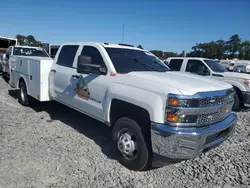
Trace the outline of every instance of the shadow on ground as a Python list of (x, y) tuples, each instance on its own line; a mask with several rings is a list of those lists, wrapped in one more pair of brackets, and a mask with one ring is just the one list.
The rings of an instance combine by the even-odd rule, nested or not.
[[(116, 159), (117, 157), (117, 153), (114, 148), (116, 148), (111, 136), (111, 128), (107, 127), (106, 125), (102, 123), (70, 108), (55, 101), (50, 101), (52, 102), (45, 102), (41, 103), (37, 102), (33, 105), (29, 108), (31, 108), (37, 112), (43, 112), (43, 111), (47, 112), (50, 116), (51, 120), (47, 120), (48, 124), (49, 123), (55, 120), (58, 120), (69, 126), (70, 126), (82, 134), (91, 139), (97, 144), (99, 145), (102, 151), (108, 158), (112, 159)], [(19, 90), (9, 90), (9, 95), (16, 99), (18, 98), (19, 94)], [(43, 117), (40, 118), (43, 119)]]

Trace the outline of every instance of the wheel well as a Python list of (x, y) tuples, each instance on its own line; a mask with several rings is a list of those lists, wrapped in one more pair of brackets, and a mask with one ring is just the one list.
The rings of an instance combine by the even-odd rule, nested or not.
[(20, 83), (23, 82), (26, 84), (24, 79), (21, 77), (19, 80), (18, 84), (18, 88), (20, 88)]
[(234, 86), (233, 87), (235, 90), (240, 100), (241, 103), (242, 101), (242, 93), (240, 89), (238, 87)]
[(119, 118), (123, 117), (127, 117), (132, 119), (136, 121), (139, 125), (144, 134), (148, 135), (148, 134), (150, 130), (150, 116), (147, 110), (143, 108), (138, 106), (131, 103), (126, 102), (121, 100), (115, 99), (113, 99), (111, 103), (110, 118), (111, 127), (113, 127), (115, 123)]

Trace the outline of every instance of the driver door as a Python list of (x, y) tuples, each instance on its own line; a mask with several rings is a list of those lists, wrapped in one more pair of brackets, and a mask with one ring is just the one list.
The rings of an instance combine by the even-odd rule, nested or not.
[[(101, 121), (105, 119), (104, 117), (103, 102), (108, 88), (111, 83), (111, 79), (108, 75), (108, 71), (107, 64), (105, 61), (104, 55), (101, 53), (102, 51), (99, 46), (84, 45), (79, 55), (85, 58), (85, 60), (89, 66), (85, 66), (86, 70), (82, 72), (78, 70), (79, 66), (77, 62), (77, 68), (75, 71), (75, 75), (71, 82), (72, 88), (71, 92), (73, 95), (72, 99), (72, 103), (76, 109), (80, 110), (89, 115)], [(99, 72), (100, 68), (98, 67), (102, 67), (102, 70), (106, 70), (103, 73)]]

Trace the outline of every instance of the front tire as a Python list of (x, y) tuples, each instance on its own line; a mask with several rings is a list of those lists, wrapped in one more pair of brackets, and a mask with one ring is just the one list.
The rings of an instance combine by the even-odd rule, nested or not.
[(240, 101), (239, 97), (237, 93), (235, 93), (235, 98), (234, 96), (235, 100), (232, 110), (233, 108), (233, 111), (237, 111), (240, 105)]
[(21, 81), (19, 86), (20, 90), (19, 102), (23, 105), (25, 106), (29, 106), (30, 104), (30, 97), (27, 92), (27, 88), (25, 82), (23, 81)]
[(148, 138), (143, 135), (141, 128), (136, 121), (126, 117), (123, 117), (118, 120), (115, 124), (112, 131), (113, 138), (116, 142), (117, 147), (119, 155), (118, 159), (120, 163), (126, 167), (131, 170), (138, 171), (149, 169), (152, 164), (150, 159), (151, 153), (148, 148)]

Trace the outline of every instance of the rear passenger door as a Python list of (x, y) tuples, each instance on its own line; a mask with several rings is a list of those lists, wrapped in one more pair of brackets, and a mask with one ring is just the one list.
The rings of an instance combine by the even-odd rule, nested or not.
[(168, 66), (171, 70), (176, 71), (180, 71), (182, 66), (183, 60), (184, 59), (171, 59), (168, 64)]
[(70, 92), (72, 87), (71, 83), (72, 75), (76, 74), (76, 69), (73, 65), (77, 58), (76, 57), (77, 52), (79, 48), (79, 45), (63, 45), (59, 53), (55, 63), (52, 66), (50, 74), (50, 93), (53, 98), (63, 103), (70, 104)]

